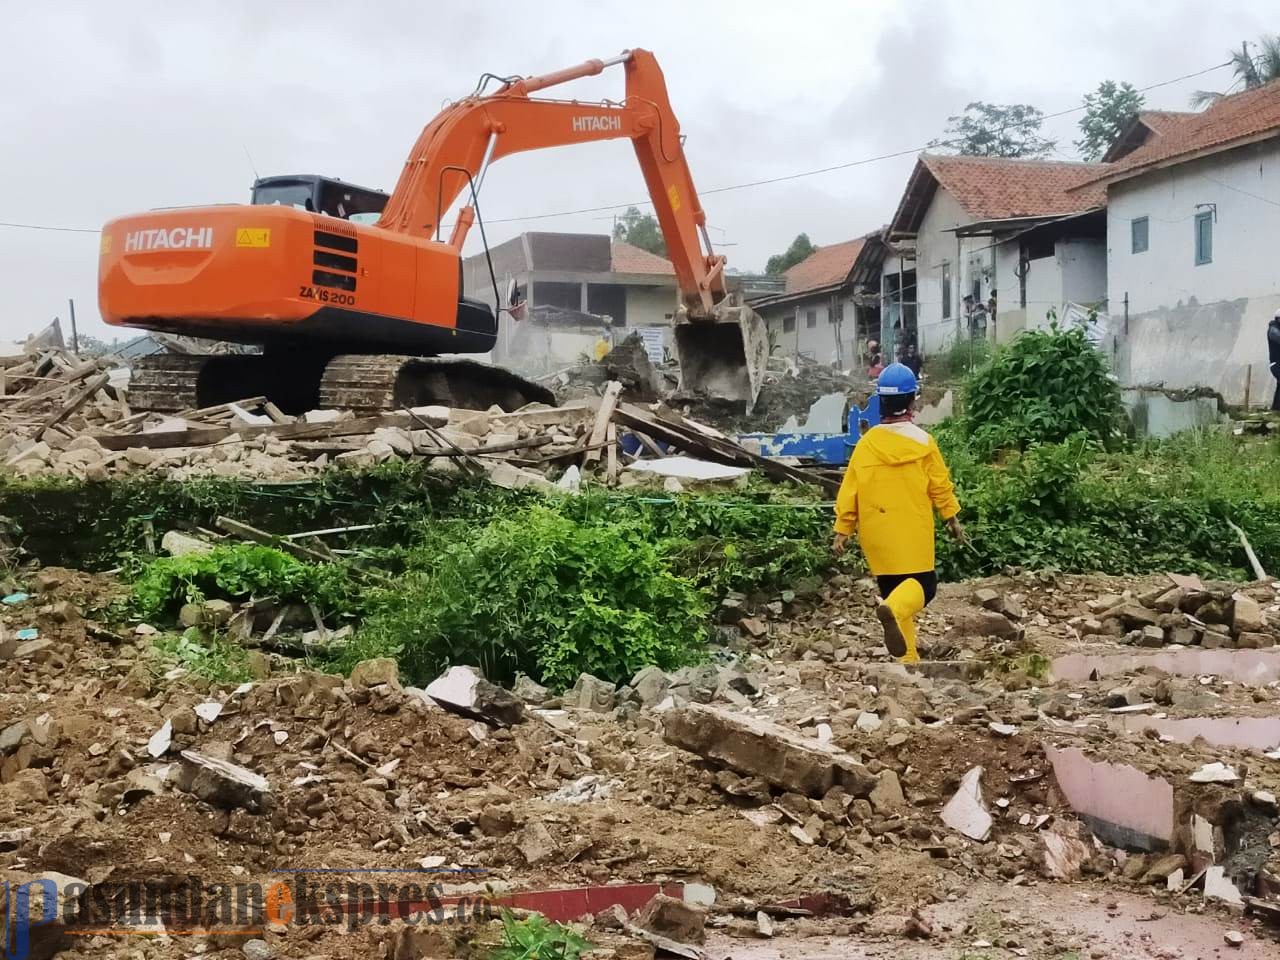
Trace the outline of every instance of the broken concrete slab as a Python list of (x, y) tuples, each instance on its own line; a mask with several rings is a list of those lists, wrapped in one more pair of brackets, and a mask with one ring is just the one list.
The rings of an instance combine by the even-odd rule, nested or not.
[(1259, 603), (1243, 593), (1237, 591), (1232, 597), (1232, 629), (1236, 634), (1257, 632), (1261, 631), (1266, 623), (1265, 615)]
[(1059, 790), (1077, 815), (1104, 841), (1123, 848), (1149, 851), (1164, 849), (1174, 838), (1174, 797), (1172, 784), (1162, 778), (1152, 777), (1134, 767), (1093, 760), (1078, 747), (1060, 748), (1046, 744), (1044, 750), (1052, 766)]
[(1053, 658), (1050, 674), (1057, 680), (1082, 682), (1090, 679), (1129, 675), (1144, 670), (1156, 670), (1179, 676), (1215, 675), (1253, 686), (1264, 686), (1280, 679), (1280, 650), (1211, 650), (1191, 649), (1167, 649), (1158, 653), (1105, 655), (1071, 654)]
[(1204, 900), (1218, 900), (1232, 906), (1244, 907), (1244, 900), (1239, 890), (1235, 885), (1225, 874), (1225, 868), (1219, 864), (1207, 868), (1204, 879)]
[(876, 778), (851, 756), (832, 744), (807, 737), (774, 723), (714, 707), (693, 704), (663, 713), (664, 738), (667, 742), (721, 764), (743, 775), (759, 777), (776, 787), (819, 799), (834, 786), (840, 786), (856, 797), (868, 797), (877, 782)]
[(665, 477), (674, 477), (681, 480), (711, 482), (736, 480), (750, 473), (752, 468), (731, 466), (686, 456), (672, 456), (659, 459), (638, 461), (627, 467), (629, 471)]
[(705, 942), (706, 910), (676, 898), (659, 893), (651, 899), (634, 919), (633, 926), (684, 944), (701, 944)]
[(989, 837), (993, 821), (983, 802), (981, 788), (982, 766), (975, 766), (968, 770), (962, 778), (958, 790), (944, 807), (941, 813), (942, 820), (949, 827), (976, 841), (984, 841)]
[(266, 778), (242, 766), (190, 750), (181, 751), (183, 763), (177, 778), (177, 789), (192, 794), (212, 805), (229, 809), (243, 807), (252, 812), (261, 811), (269, 805), (271, 797), (270, 785)]
[(1043, 871), (1049, 878), (1069, 881), (1079, 879), (1085, 863), (1089, 860), (1091, 853), (1089, 846), (1080, 839), (1067, 836), (1055, 830), (1046, 830), (1039, 835), (1043, 846)]
[(471, 717), (485, 720), (498, 725), (514, 725), (522, 722), (526, 719), (524, 703), (512, 693), (484, 679), (474, 668), (467, 666), (454, 666), (427, 686), (425, 694), (446, 709)]
[(195, 554), (208, 553), (213, 549), (213, 544), (201, 538), (176, 530), (170, 530), (165, 533), (161, 541), (161, 548), (171, 556), (182, 556)]

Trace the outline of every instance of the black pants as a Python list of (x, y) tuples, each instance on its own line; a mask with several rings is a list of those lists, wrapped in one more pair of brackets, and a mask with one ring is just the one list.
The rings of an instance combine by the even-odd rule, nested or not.
[(908, 579), (915, 579), (923, 589), (926, 606), (935, 597), (937, 589), (937, 576), (936, 571), (931, 571), (909, 574), (880, 575), (876, 577), (878, 589), (882, 598), (887, 598), (894, 589)]
[(1280, 379), (1278, 379), (1277, 384), (1276, 391), (1273, 399), (1273, 403), (1271, 409), (1274, 411), (1280, 411)]

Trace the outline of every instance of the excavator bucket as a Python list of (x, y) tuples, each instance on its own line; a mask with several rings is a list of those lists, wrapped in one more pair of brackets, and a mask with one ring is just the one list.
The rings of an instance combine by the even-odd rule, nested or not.
[(769, 356), (768, 337), (763, 319), (734, 293), (717, 305), (709, 317), (693, 317), (682, 309), (677, 315), (674, 331), (677, 356), (680, 364), (680, 391), (743, 404), (745, 412), (750, 413), (759, 395)]

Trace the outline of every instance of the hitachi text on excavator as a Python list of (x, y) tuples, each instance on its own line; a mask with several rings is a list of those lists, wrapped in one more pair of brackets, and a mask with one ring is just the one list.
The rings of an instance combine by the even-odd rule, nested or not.
[[(753, 404), (769, 353), (761, 319), (725, 289), (725, 258), (713, 251), (661, 70), (651, 52), (636, 49), (541, 76), (501, 78), (485, 74), (474, 93), (446, 107), (418, 136), (391, 195), (318, 176), (268, 177), (255, 182), (252, 204), (168, 209), (114, 219), (101, 232), (99, 305), (106, 323), (261, 347), (259, 353), (205, 356), (161, 355), (135, 363), (129, 397), (134, 409), (179, 410), (264, 394), (288, 411), (335, 406), (367, 411), (431, 403), (512, 409), (534, 400), (552, 402), (549, 391), (507, 370), (455, 355), (487, 353), (496, 344), (500, 313), (515, 306), (493, 276), (493, 304), (463, 293), (461, 250), (477, 214), (477, 200), (489, 163), (518, 152), (622, 138), (631, 139), (674, 267), (679, 299), (673, 314), (682, 390)], [(594, 74), (616, 64), (625, 68), (626, 100), (595, 103), (535, 98), (531, 93)], [(448, 240), (441, 239), (441, 219), (462, 198)]]

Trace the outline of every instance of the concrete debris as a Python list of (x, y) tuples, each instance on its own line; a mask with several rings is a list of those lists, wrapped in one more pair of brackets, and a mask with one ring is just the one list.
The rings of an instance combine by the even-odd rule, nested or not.
[(173, 736), (173, 726), (172, 721), (166, 720), (147, 742), (147, 753), (154, 758), (159, 758), (169, 751)]
[(396, 689), (400, 688), (398, 666), (394, 659), (388, 658), (376, 658), (358, 662), (351, 672), (350, 679), (352, 686), (365, 688), (383, 685)]
[(183, 761), (176, 782), (179, 790), (189, 793), (214, 806), (230, 809), (242, 807), (252, 812), (260, 812), (270, 803), (271, 793), (270, 786), (266, 778), (230, 761), (205, 755), (192, 750), (183, 750), (180, 755)]
[(983, 802), (981, 788), (982, 767), (976, 766), (966, 772), (957, 791), (944, 807), (941, 814), (943, 823), (973, 840), (984, 841), (989, 837), (993, 821)]
[(1196, 783), (1228, 783), (1237, 781), (1239, 777), (1235, 770), (1220, 762), (1214, 762), (1203, 766), (1189, 776), (1190, 781)]
[(778, 788), (813, 797), (821, 797), (836, 786), (841, 786), (853, 796), (868, 798), (878, 782), (864, 766), (836, 746), (802, 736), (771, 722), (707, 706), (693, 704), (668, 712), (663, 719), (665, 741), (728, 767), (741, 775), (760, 777)]
[(170, 530), (165, 533), (161, 541), (161, 548), (171, 556), (181, 556), (210, 552), (215, 546), (208, 541), (177, 530)]
[(527, 865), (533, 866), (549, 860), (555, 853), (557, 848), (555, 841), (547, 827), (541, 822), (536, 821), (528, 824), (520, 833), (516, 840), (516, 846)]
[(651, 899), (634, 919), (633, 926), (684, 944), (704, 944), (707, 911), (670, 896), (659, 894)]
[(508, 691), (484, 679), (474, 668), (467, 666), (454, 666), (426, 687), (426, 695), (446, 709), (495, 724), (505, 726), (521, 723), (525, 720), (525, 703)]
[(1239, 948), (1243, 946), (1245, 941), (1244, 935), (1237, 931), (1228, 931), (1223, 934), (1224, 942), (1229, 946), (1235, 948)]
[(1054, 830), (1045, 830), (1039, 834), (1043, 848), (1043, 866), (1045, 875), (1052, 879), (1072, 881), (1080, 878), (1084, 864), (1089, 860), (1091, 853), (1090, 847), (1083, 841)]
[(1235, 885), (1225, 874), (1225, 868), (1220, 865), (1209, 866), (1204, 877), (1204, 899), (1209, 900), (1216, 900), (1232, 906), (1244, 906), (1244, 900), (1239, 890)]

